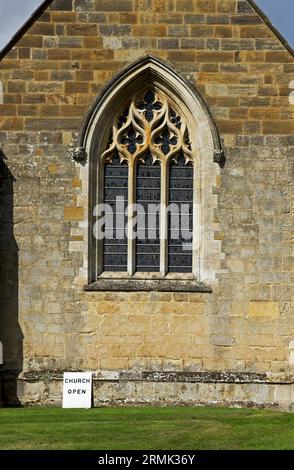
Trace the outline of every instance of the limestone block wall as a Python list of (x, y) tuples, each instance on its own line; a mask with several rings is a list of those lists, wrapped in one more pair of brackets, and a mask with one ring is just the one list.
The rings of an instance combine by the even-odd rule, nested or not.
[[(289, 101), (289, 85), (294, 73), (293, 57), (246, 0), (55, 0), (0, 63), (0, 78), (3, 89), (3, 102), (0, 106), (0, 142), (12, 179), (11, 188), (13, 223), (8, 239), (15, 240), (12, 268), (6, 267), (1, 282), (11, 287), (11, 296), (0, 295), (1, 329), (4, 363), (0, 368), (2, 376), (10, 377), (8, 401), (59, 403), (61, 394), (60, 379), (63, 370), (92, 370), (95, 374), (95, 403), (196, 402), (264, 404), (290, 407), (293, 402), (294, 280), (293, 234), (294, 230), (294, 137), (294, 108)], [(84, 292), (87, 279), (88, 167), (76, 163), (70, 158), (88, 110), (110, 79), (135, 60), (148, 54), (165, 61), (195, 86), (207, 102), (223, 139), (227, 161), (210, 190), (217, 203), (213, 214), (214, 238), (220, 246), (211, 293), (151, 292)], [(7, 266), (1, 245), (1, 267)]]

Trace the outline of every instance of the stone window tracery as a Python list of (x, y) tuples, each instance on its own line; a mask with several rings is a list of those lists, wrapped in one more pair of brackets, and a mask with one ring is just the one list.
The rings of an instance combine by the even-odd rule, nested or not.
[(162, 92), (153, 90), (149, 87), (146, 92), (135, 95), (127, 107), (113, 122), (106, 150), (102, 154), (102, 160), (110, 158), (115, 148), (123, 161), (124, 160), (131, 161), (141, 157), (149, 150), (153, 156), (154, 160), (162, 161), (178, 154), (181, 149), (187, 161), (193, 161), (191, 146), (187, 124), (175, 107)]
[[(105, 234), (103, 245), (103, 259), (101, 271), (122, 271), (132, 275), (137, 272), (157, 272), (164, 276), (170, 272), (189, 273), (193, 272), (192, 249), (192, 238), (187, 242), (178, 232), (184, 230), (193, 232), (193, 200), (195, 151), (193, 155), (188, 125), (177, 104), (170, 100), (160, 89), (150, 86), (134, 95), (126, 106), (114, 117), (105, 148), (101, 151), (100, 161), (104, 176), (103, 202), (113, 205), (115, 197), (123, 197), (128, 202), (122, 206), (126, 212), (127, 233), (114, 241)], [(173, 228), (175, 221), (181, 223), (181, 205), (186, 205), (188, 228), (179, 227)], [(136, 216), (136, 238), (132, 233)], [(172, 211), (180, 215), (173, 220)], [(169, 204), (173, 204), (171, 209), (164, 210)], [(134, 204), (140, 205), (141, 209), (133, 208)], [(145, 231), (146, 237), (139, 237)], [(118, 228), (114, 226), (114, 234)]]

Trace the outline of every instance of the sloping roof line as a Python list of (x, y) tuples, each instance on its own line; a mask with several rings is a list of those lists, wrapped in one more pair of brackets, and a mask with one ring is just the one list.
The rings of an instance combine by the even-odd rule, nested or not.
[(39, 18), (44, 12), (53, 2), (53, 0), (44, 0), (41, 4), (32, 14), (29, 18), (12, 37), (8, 43), (0, 52), (0, 60), (2, 60), (11, 50), (24, 35), (29, 29)]
[[(23, 36), (26, 32), (39, 18), (42, 14), (53, 2), (53, 0), (45, 0), (32, 14), (30, 17), (23, 25), (13, 36), (6, 46), (0, 51), (0, 60), (2, 60), (11, 50)], [(294, 50), (288, 42), (280, 32), (275, 27), (260, 7), (256, 4), (255, 0), (246, 0), (250, 5), (256, 12), (260, 16), (263, 21), (272, 31), (284, 46), (290, 53), (294, 58)]]
[(290, 53), (294, 58), (294, 50), (283, 35), (280, 32), (271, 22), (262, 9), (256, 4), (255, 0), (247, 0), (247, 1), (250, 5), (257, 13), (261, 18), (263, 21), (272, 31), (284, 46)]

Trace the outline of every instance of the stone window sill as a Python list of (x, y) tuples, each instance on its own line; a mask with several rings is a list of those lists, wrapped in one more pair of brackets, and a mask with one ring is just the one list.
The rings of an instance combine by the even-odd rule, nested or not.
[(212, 289), (208, 286), (195, 280), (171, 279), (141, 279), (101, 278), (96, 281), (84, 287), (84, 291), (122, 291), (126, 292), (137, 291), (148, 291), (171, 292), (188, 292), (211, 293)]

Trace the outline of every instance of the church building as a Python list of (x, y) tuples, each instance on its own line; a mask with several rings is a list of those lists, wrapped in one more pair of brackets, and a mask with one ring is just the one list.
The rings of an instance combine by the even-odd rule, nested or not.
[(45, 0), (0, 53), (0, 405), (61, 405), (63, 372), (93, 372), (94, 406), (141, 404), (263, 406), (294, 410), (294, 96), (293, 50), (253, 0)]

